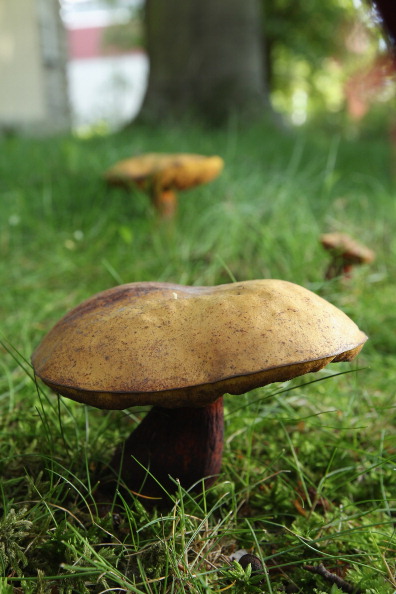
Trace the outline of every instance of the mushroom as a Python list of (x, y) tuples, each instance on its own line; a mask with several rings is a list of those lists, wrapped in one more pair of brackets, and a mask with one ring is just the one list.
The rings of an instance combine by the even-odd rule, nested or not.
[(320, 370), (330, 362), (350, 361), (359, 353), (367, 337), (345, 313), (307, 289), (286, 281), (269, 279), (247, 281), (209, 287), (153, 282), (130, 283), (100, 292), (82, 303), (65, 315), (42, 340), (31, 357), (36, 376), (56, 392), (79, 402), (105, 409), (123, 409), (134, 406), (153, 405), (151, 410), (114, 455), (112, 466), (129, 489), (144, 496), (159, 497), (175, 489), (175, 478), (185, 487), (212, 483), (220, 471), (223, 443), (223, 394), (228, 393), (237, 395), (258, 387)]
[(217, 177), (222, 171), (224, 164), (223, 160), (218, 156), (207, 157), (194, 154), (171, 154), (149, 153), (120, 161), (105, 172), (104, 177), (108, 184), (125, 187), (136, 186), (149, 193), (153, 205), (162, 219), (170, 219), (174, 217), (177, 207), (177, 198), (176, 191), (190, 188), (210, 181)]
[(340, 276), (345, 278), (349, 277), (353, 266), (371, 262), (375, 259), (375, 255), (373, 251), (365, 246), (359, 243), (345, 233), (333, 232), (320, 235), (320, 241), (324, 249), (330, 252), (331, 256), (331, 260), (327, 268), (325, 275), (325, 279), (332, 279)]

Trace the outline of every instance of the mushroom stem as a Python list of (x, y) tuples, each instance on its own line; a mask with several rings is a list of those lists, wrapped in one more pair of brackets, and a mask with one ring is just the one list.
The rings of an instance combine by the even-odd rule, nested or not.
[(154, 207), (161, 219), (168, 220), (172, 220), (175, 216), (177, 208), (177, 197), (176, 192), (170, 189), (153, 188), (151, 199)]
[(346, 279), (351, 279), (352, 275), (353, 262), (347, 259), (340, 257), (335, 256), (331, 260), (326, 270), (325, 275), (326, 280), (331, 280), (340, 277)]
[(206, 487), (212, 484), (220, 471), (223, 446), (223, 397), (219, 397), (215, 402), (201, 408), (181, 408), (171, 409), (154, 406), (121, 447), (115, 453), (111, 465), (115, 472), (120, 475), (127, 488), (145, 497), (164, 498), (165, 492), (172, 493), (176, 490), (175, 478), (179, 480), (182, 487), (187, 489), (196, 485), (199, 490), (203, 478)]

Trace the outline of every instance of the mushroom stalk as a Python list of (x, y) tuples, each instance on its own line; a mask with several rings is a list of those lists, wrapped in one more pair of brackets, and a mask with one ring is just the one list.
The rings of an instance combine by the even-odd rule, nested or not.
[(172, 493), (176, 490), (175, 479), (179, 480), (182, 487), (187, 489), (196, 485), (198, 489), (202, 486), (202, 478), (206, 487), (210, 486), (216, 479), (221, 467), (223, 444), (223, 396), (209, 405), (197, 408), (184, 408), (172, 409), (156, 406), (152, 408), (140, 424), (132, 433), (114, 455), (111, 465), (116, 474), (120, 476), (128, 489), (145, 497), (164, 498), (165, 492)]
[(325, 280), (331, 280), (337, 278), (341, 278), (350, 279), (352, 275), (353, 264), (345, 260), (341, 257), (334, 256), (331, 260), (326, 269), (325, 274)]
[(174, 218), (176, 213), (177, 207), (177, 197), (176, 192), (170, 189), (166, 189), (154, 188), (152, 191), (152, 203), (155, 209), (158, 213), (161, 219), (166, 220), (170, 220)]

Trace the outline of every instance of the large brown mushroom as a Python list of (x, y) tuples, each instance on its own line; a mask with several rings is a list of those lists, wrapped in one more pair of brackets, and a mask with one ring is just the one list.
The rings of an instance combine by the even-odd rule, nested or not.
[(154, 497), (163, 496), (163, 488), (171, 492), (175, 487), (174, 479), (179, 479), (182, 486), (188, 488), (205, 479), (207, 486), (220, 471), (223, 442), (223, 393), (241, 394), (254, 388), (320, 370), (330, 362), (350, 361), (359, 353), (367, 338), (347, 315), (328, 302), (303, 287), (282, 280), (255, 280), (211, 287), (182, 286), (177, 284), (148, 282), (126, 284), (98, 293), (65, 315), (42, 340), (32, 357), (35, 374), (54, 391), (77, 401), (105, 409), (121, 409), (138, 405), (154, 405), (151, 410), (115, 455), (112, 464), (132, 491)]
[(136, 186), (148, 193), (154, 207), (162, 219), (170, 219), (174, 217), (177, 207), (177, 191), (184, 190), (211, 181), (221, 173), (224, 165), (223, 159), (217, 155), (208, 157), (194, 154), (173, 154), (149, 153), (120, 161), (107, 170), (104, 175), (106, 181), (110, 185), (126, 187)]
[(358, 242), (347, 234), (338, 232), (325, 233), (320, 236), (320, 242), (324, 249), (330, 253), (331, 259), (325, 274), (325, 278), (329, 280), (338, 277), (348, 278), (351, 274), (352, 268), (357, 265), (370, 263), (375, 259), (375, 255), (372, 250)]

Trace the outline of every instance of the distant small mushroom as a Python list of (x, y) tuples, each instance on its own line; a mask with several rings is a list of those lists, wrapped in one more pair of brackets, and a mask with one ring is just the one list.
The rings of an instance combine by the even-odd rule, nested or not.
[(193, 154), (173, 154), (149, 153), (120, 161), (105, 172), (104, 177), (109, 185), (120, 186), (128, 188), (135, 186), (147, 192), (150, 196), (153, 205), (162, 219), (170, 219), (174, 217), (177, 207), (177, 191), (188, 189), (213, 180), (221, 173), (224, 165), (223, 159), (218, 156), (205, 156)]
[(200, 483), (211, 484), (220, 471), (223, 445), (223, 393), (242, 394), (254, 388), (320, 370), (331, 362), (350, 361), (359, 353), (367, 337), (348, 316), (331, 304), (303, 287), (284, 281), (267, 279), (207, 287), (148, 282), (126, 284), (96, 294), (65, 315), (43, 339), (31, 357), (36, 376), (56, 392), (77, 401), (105, 409), (124, 409), (132, 406), (153, 405), (152, 409), (115, 454), (112, 465), (131, 491), (151, 497), (164, 497), (164, 490), (174, 492), (177, 478), (185, 489)]
[(374, 252), (370, 249), (356, 241), (348, 235), (344, 233), (335, 232), (333, 233), (325, 233), (320, 236), (320, 241), (324, 249), (330, 253), (331, 259), (325, 274), (325, 278), (329, 280), (338, 277), (349, 277), (353, 266), (372, 262), (375, 258)]

